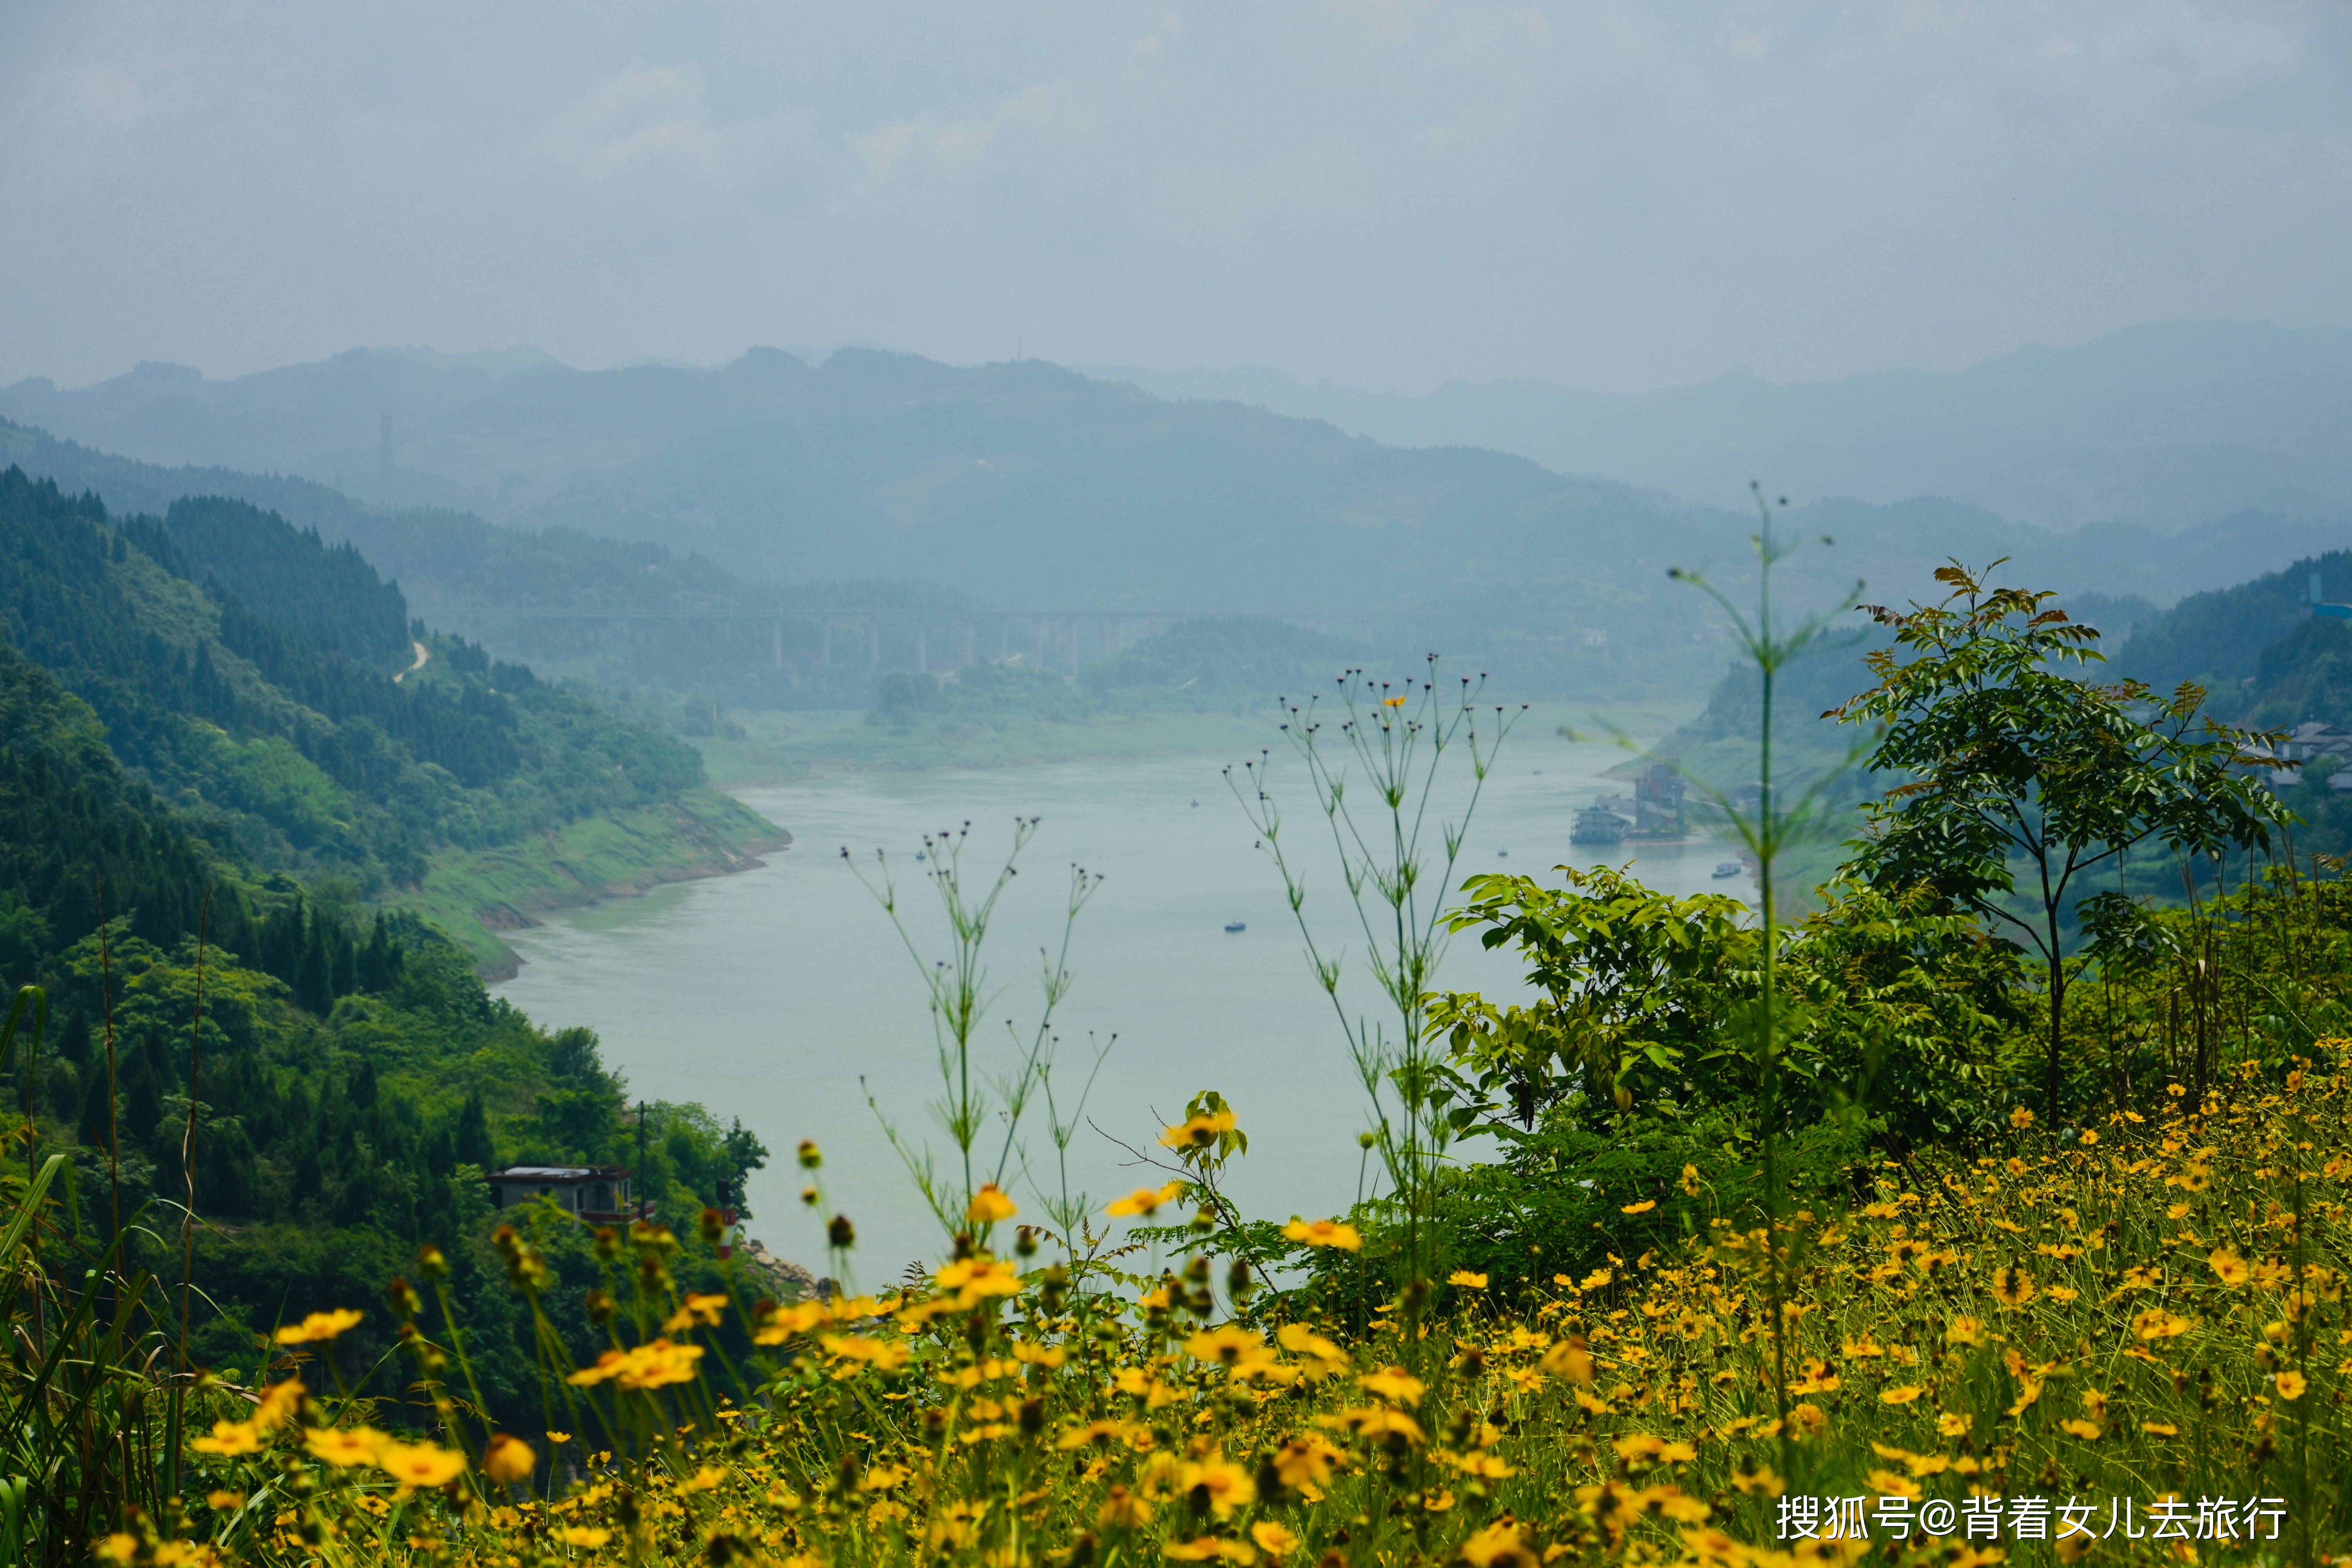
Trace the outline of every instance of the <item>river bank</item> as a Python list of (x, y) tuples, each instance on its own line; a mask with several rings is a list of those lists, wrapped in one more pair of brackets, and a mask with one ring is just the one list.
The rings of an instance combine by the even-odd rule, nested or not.
[[(1230, 709), (1144, 709), (1097, 711), (1074, 721), (1018, 712), (982, 720), (928, 714), (905, 726), (877, 722), (864, 711), (726, 712), (733, 736), (693, 738), (714, 785), (736, 791), (843, 775), (947, 769), (986, 769), (1087, 761), (1117, 761), (1181, 755), (1223, 755), (1237, 762), (1283, 742), (1275, 703), (1271, 699)], [(1515, 755), (1558, 745), (1562, 724), (1586, 736), (1664, 734), (1701, 710), (1697, 701), (1602, 703), (1556, 700), (1507, 710)]]
[(388, 901), (425, 917), (470, 952), (487, 980), (511, 980), (520, 962), (506, 935), (538, 925), (543, 916), (610, 900), (639, 895), (666, 885), (751, 870), (793, 842), (793, 835), (719, 789), (704, 787), (659, 805), (585, 818), (520, 842), (483, 850), (446, 850), (431, 858), (422, 886)]

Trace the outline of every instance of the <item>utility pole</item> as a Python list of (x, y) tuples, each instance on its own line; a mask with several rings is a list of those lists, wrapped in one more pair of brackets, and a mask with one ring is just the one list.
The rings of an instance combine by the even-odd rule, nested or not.
[(637, 1106), (637, 1137), (638, 1152), (636, 1177), (638, 1219), (645, 1220), (651, 1219), (651, 1208), (646, 1185), (648, 1175), (648, 1111), (646, 1102), (641, 1100)]

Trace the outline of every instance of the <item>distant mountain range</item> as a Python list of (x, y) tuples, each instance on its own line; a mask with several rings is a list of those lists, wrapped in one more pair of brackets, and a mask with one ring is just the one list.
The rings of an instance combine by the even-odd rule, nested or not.
[(1460, 649), (1468, 632), (1501, 626), (1582, 647), (1601, 638), (1687, 643), (1712, 614), (1663, 577), (1667, 565), (1700, 565), (1737, 589), (1748, 571), (1738, 479), (1754, 471), (1796, 500), (1788, 526), (1835, 537), (1788, 579), (1793, 595), (1817, 601), (1861, 578), (1875, 597), (1922, 595), (1941, 559), (2012, 557), (2016, 581), (2165, 603), (2352, 543), (2352, 466), (2331, 440), (2352, 410), (2352, 332), (2162, 325), (2063, 351), (2028, 351), (1958, 375), (1901, 374), (1797, 388), (1740, 381), (1625, 398), (1517, 383), (1399, 399), (1254, 379), (1135, 377), (1168, 393), (1234, 391), (1257, 402), (1179, 399), (1033, 361), (964, 368), (866, 350), (841, 350), (820, 364), (760, 349), (724, 367), (572, 371), (524, 352), (478, 357), (368, 350), (224, 382), (158, 364), (70, 392), (37, 380), (0, 390), (14, 458), (69, 484), (107, 450), (156, 465), (102, 483), (110, 505), (152, 507), (175, 488), (244, 495), (360, 547), (419, 596), (423, 579), (496, 586), (426, 542), (465, 511), (498, 522), (656, 543), (750, 583), (914, 582), (977, 607), (1333, 616), (1413, 613)]
[(1328, 422), (1346, 431), (1403, 447), (1469, 445), (1512, 452), (1555, 469), (1667, 489), (1694, 501), (1736, 505), (1752, 478), (1793, 496), (1889, 502), (1922, 496), (1944, 497), (2056, 531), (2105, 521), (2175, 527), (2247, 509), (2341, 518), (2352, 515), (2352, 330), (2202, 322), (2143, 324), (2069, 349), (2030, 347), (1958, 373), (1897, 372), (1781, 386), (1745, 374), (1638, 395), (1605, 395), (1534, 380), (1452, 384), (1412, 396), (1301, 382), (1271, 369), (1162, 373), (1121, 367), (1089, 371), (1170, 398), (1222, 399)]

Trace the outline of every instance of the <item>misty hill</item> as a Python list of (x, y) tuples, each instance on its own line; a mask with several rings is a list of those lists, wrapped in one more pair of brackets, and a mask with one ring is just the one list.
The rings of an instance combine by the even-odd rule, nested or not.
[[(1712, 678), (1712, 611), (1663, 577), (1666, 565), (1699, 566), (1737, 593), (1747, 580), (1752, 517), (1615, 483), (1564, 477), (1521, 457), (1465, 447), (1400, 450), (1311, 421), (1228, 403), (1172, 403), (1035, 362), (959, 369), (906, 356), (844, 351), (819, 366), (763, 349), (718, 371), (490, 369), (363, 352), (221, 384), (151, 369), (75, 393), (24, 383), (8, 395), (96, 440), (109, 431), (170, 457), (205, 447), (207, 461), (360, 463), (394, 403), (394, 464), (368, 480), (460, 499), (481, 513), (372, 508), (335, 493), (284, 495), (305, 481), (260, 478), (289, 516), (355, 542), (413, 595), (541, 593), (543, 605), (591, 602), (620, 579), (621, 539), (661, 547), (635, 565), (638, 588), (700, 571), (720, 598), (752, 582), (927, 582), (940, 605), (1366, 618), (1344, 636), (1435, 647), (1515, 671), (1531, 689), (1576, 691)], [(1834, 551), (1808, 552), (1782, 581), (1792, 599), (1820, 601), (1862, 580), (1874, 596), (1906, 596), (1948, 554), (1980, 564), (2006, 554), (2015, 581), (2166, 602), (2306, 554), (2352, 544), (2352, 524), (2246, 510), (2178, 533), (2123, 523), (2054, 534), (1952, 500), (1800, 505), (1788, 526), (1836, 538)], [(2, 429), (32, 464), (92, 465), (89, 450)], [(803, 668), (729, 701), (804, 706)], [(748, 665), (752, 647), (712, 645), (709, 668)], [(624, 660), (593, 667), (594, 638), (571, 668), (618, 680)], [(530, 525), (530, 548), (517, 548), (482, 518)], [(123, 478), (152, 488), (195, 480), (151, 468)], [(520, 630), (469, 626), (509, 650)], [(595, 587), (565, 574), (595, 553)], [(919, 664), (913, 636), (894, 657), (901, 669)]]
[[(1401, 602), (1500, 577), (1531, 558), (1607, 575), (1654, 569), (1702, 545), (1703, 521), (1673, 502), (1551, 472), (1493, 451), (1399, 452), (1321, 425), (1227, 405), (1174, 404), (1036, 362), (960, 369), (907, 356), (844, 350), (816, 367), (776, 351), (757, 350), (718, 372), (647, 368), (597, 373), (432, 368), (407, 357), (364, 352), (220, 384), (153, 366), (77, 393), (32, 383), (7, 389), (0, 414), (141, 458), (336, 476), (369, 500), (460, 504), (498, 521), (567, 526), (697, 552), (753, 579), (805, 581), (892, 577), (950, 583), (992, 604), (1225, 611)], [(385, 416), (394, 428), (392, 466), (381, 463)]]
[[(2352, 597), (2352, 552), (2337, 551), (2296, 560), (2285, 568), (2222, 589), (2189, 595), (2162, 614), (2141, 623), (2120, 649), (2110, 644), (2108, 654), (2119, 670), (2162, 688), (2194, 679), (2216, 690), (2216, 705), (2233, 710), (2262, 700), (2266, 669), (2284, 682), (2292, 674), (2272, 653), (2313, 625), (2311, 588), (2315, 574), (2325, 598), (2338, 602)], [(2352, 711), (2322, 716), (2352, 721)], [(2315, 633), (2329, 647), (2324, 626)]]
[(1404, 446), (1475, 445), (1517, 453), (1558, 470), (1601, 476), (1716, 504), (1734, 504), (1752, 477), (1797, 495), (1887, 502), (1938, 495), (2058, 530), (2105, 520), (2176, 526), (2247, 509), (2352, 517), (2352, 463), (2341, 433), (2352, 425), (2352, 331), (2200, 321), (2138, 325), (2070, 349), (2028, 348), (1958, 373), (1892, 372), (1813, 384), (1777, 385), (1746, 374), (1633, 395), (1589, 392), (1535, 380), (1451, 384), (1412, 396), (1300, 382), (1277, 371), (1097, 371), (1166, 397), (1234, 400)]
[[(701, 555), (562, 528), (503, 527), (448, 508), (374, 507), (310, 479), (207, 466), (168, 467), (129, 459), (0, 420), (0, 464), (13, 464), (72, 493), (93, 492), (116, 513), (166, 513), (184, 500), (227, 497), (287, 519), (349, 552), (394, 606), (379, 658), (406, 662), (406, 601), (443, 628), (464, 633), (505, 659), (621, 690), (649, 685), (751, 708), (855, 707), (871, 698), (863, 666), (776, 668), (761, 615), (835, 605), (897, 611), (961, 607), (956, 596), (890, 582), (851, 582), (803, 586), (749, 584)], [(301, 615), (301, 602), (240, 577), (232, 582), (248, 601), (278, 603), (284, 615)], [(886, 659), (910, 658), (912, 633), (893, 623), (882, 647)], [(616, 611), (639, 618), (619, 621), (549, 617), (544, 611)], [(668, 617), (711, 609), (740, 615), (738, 624)], [(788, 651), (799, 656), (811, 629), (797, 623), (787, 627)], [(382, 638), (382, 607), (367, 624)]]

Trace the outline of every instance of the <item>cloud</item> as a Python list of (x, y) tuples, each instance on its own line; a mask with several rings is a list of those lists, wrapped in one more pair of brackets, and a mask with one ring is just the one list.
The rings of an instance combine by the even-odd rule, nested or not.
[(720, 155), (725, 138), (710, 122), (706, 106), (703, 72), (694, 64), (657, 66), (635, 62), (600, 83), (546, 125), (542, 143), (550, 153), (581, 172), (596, 175), (624, 170), (651, 160), (679, 160), (708, 164)]
[(1005, 132), (1017, 127), (1084, 132), (1093, 118), (1072, 104), (1066, 88), (1041, 83), (1026, 87), (982, 116), (945, 121), (929, 114), (893, 120), (845, 139), (870, 178), (887, 182), (903, 172), (921, 171), (953, 174), (979, 162)]
[(198, 11), (156, 0), (21, 0), (0, 8), (0, 144), (9, 147), (11, 230), (43, 241), (0, 247), (1, 383), (31, 373), (80, 380), (157, 357), (231, 373), (376, 341), (469, 347), (530, 341), (573, 363), (727, 359), (750, 342), (879, 341), (956, 359), (1029, 352), (1086, 363), (1275, 363), (1308, 376), (1403, 386), (1517, 374), (1620, 387), (1696, 379), (1743, 362), (1779, 378), (1968, 361), (2158, 317), (2352, 320), (2338, 259), (2352, 245), (2352, 13), (2305, 0), (1334, 0), (1306, 6), (1209, 5), (1205, 0), (703, 1), (688, 7), (621, 0), (423, 1), (381, 11), (263, 0)]

